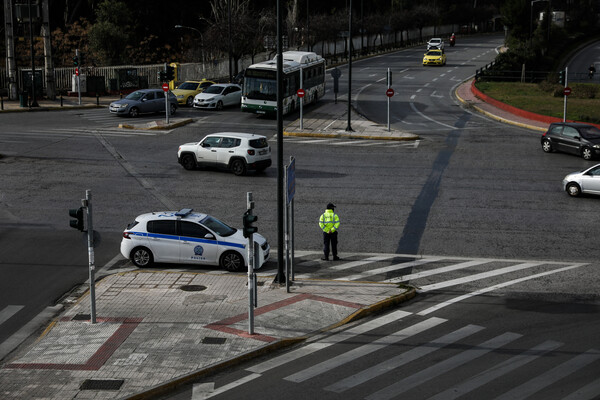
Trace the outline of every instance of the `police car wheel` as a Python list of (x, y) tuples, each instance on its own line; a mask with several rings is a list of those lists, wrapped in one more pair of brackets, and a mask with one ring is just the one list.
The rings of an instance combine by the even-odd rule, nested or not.
[(220, 266), (228, 271), (233, 272), (241, 271), (244, 265), (244, 261), (242, 257), (239, 253), (232, 251), (228, 251), (223, 254), (220, 259)]
[(131, 255), (131, 260), (136, 266), (141, 268), (150, 266), (153, 262), (153, 256), (151, 251), (143, 247), (139, 247), (132, 250)]
[(232, 161), (231, 165), (231, 169), (234, 174), (238, 176), (243, 175), (246, 173), (246, 166), (243, 160), (239, 159), (236, 159)]

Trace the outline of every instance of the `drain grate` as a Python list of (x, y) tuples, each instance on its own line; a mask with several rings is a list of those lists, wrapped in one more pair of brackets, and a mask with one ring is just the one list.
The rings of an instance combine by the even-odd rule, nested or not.
[(91, 319), (91, 315), (89, 314), (77, 314), (71, 319), (74, 320), (89, 320)]
[(205, 344), (223, 344), (226, 342), (226, 338), (214, 337), (205, 337), (202, 339), (202, 343)]
[(87, 379), (80, 385), (80, 390), (119, 390), (123, 384), (125, 380), (111, 379), (100, 380), (98, 379)]
[(206, 287), (202, 285), (184, 285), (180, 287), (181, 290), (186, 291), (193, 292), (198, 291), (202, 291), (206, 289)]

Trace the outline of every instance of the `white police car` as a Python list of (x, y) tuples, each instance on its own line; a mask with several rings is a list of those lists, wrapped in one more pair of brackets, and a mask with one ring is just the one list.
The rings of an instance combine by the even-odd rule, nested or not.
[[(121, 252), (124, 257), (131, 260), (137, 267), (146, 267), (155, 262), (207, 265), (218, 265), (229, 271), (238, 271), (247, 270), (248, 260), (247, 239), (243, 235), (243, 231), (231, 227), (219, 220), (206, 214), (193, 212), (192, 208), (173, 211), (154, 212), (140, 215), (124, 230), (121, 246)], [(256, 269), (260, 268), (269, 258), (270, 247), (267, 241), (262, 235), (255, 233), (253, 239), (255, 243)]]

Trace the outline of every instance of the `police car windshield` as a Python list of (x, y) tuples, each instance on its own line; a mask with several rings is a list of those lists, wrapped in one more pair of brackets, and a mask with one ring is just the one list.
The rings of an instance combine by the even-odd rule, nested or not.
[(218, 234), (223, 237), (232, 236), (237, 230), (231, 227), (219, 220), (215, 218), (210, 216), (206, 216), (203, 220), (199, 221), (205, 226)]

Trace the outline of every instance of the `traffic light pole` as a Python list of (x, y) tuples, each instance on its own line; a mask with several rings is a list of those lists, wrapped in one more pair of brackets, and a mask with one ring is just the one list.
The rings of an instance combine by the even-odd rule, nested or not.
[[(77, 86), (78, 90), (78, 104), (81, 105), (81, 96), (80, 75), (79, 71), (76, 75)], [(80, 50), (76, 49), (76, 53), (77, 67), (78, 72), (79, 70), (79, 51)]]
[(96, 315), (95, 292), (95, 271), (94, 248), (94, 239), (92, 219), (92, 197), (91, 190), (87, 189), (86, 192), (86, 199), (82, 201), (83, 204), (87, 211), (87, 227), (88, 249), (89, 272), (90, 290), (90, 299), (91, 309), (90, 316), (92, 325), (96, 323)]
[[(567, 102), (567, 97), (568, 97), (565, 93), (564, 96), (564, 103), (563, 118), (563, 122), (566, 122)], [(568, 67), (565, 67), (564, 80), (564, 87), (566, 88), (568, 85)]]
[[(248, 320), (249, 325), (248, 328), (248, 332), (250, 335), (254, 334), (254, 308), (256, 305), (255, 296), (256, 286), (256, 282), (254, 270), (254, 246), (253, 233), (250, 231), (248, 235), (248, 293), (249, 297)], [(252, 192), (247, 192), (247, 215), (252, 215), (252, 211), (254, 207), (254, 203), (252, 199)], [(249, 225), (246, 221), (244, 218), (244, 225)]]

